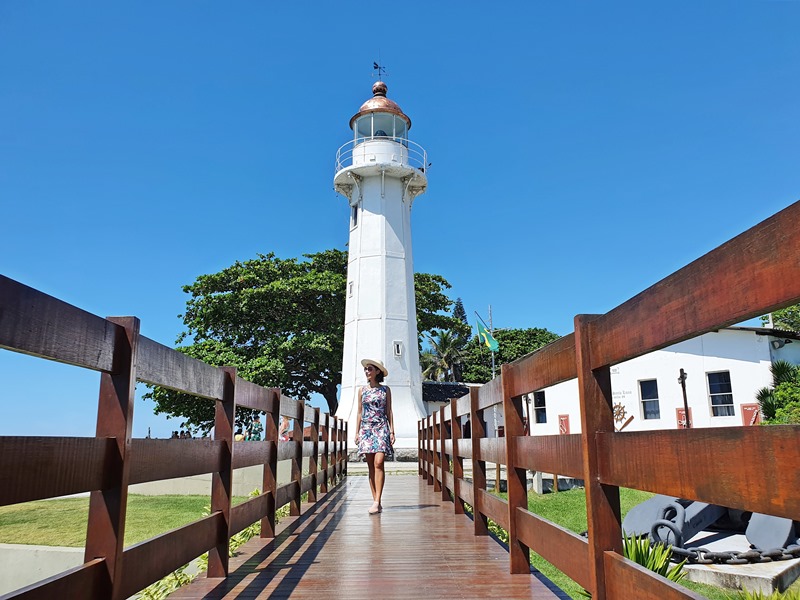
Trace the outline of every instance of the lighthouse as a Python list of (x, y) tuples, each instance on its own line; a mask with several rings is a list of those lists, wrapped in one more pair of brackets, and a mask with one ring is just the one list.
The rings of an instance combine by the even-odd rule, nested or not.
[(349, 237), (342, 382), (337, 416), (347, 420), (350, 439), (355, 436), (358, 403), (357, 392), (366, 382), (361, 364), (363, 358), (381, 360), (390, 373), (383, 383), (390, 386), (396, 439), (395, 449), (417, 449), (417, 421), (427, 415), (423, 403), (419, 359), (412, 255), (411, 210), (414, 199), (427, 188), (427, 155), (423, 148), (408, 139), (411, 120), (396, 103), (388, 98), (386, 83), (379, 81), (372, 86), (373, 97), (367, 100), (349, 122), (354, 138), (338, 149), (333, 188), (349, 201)]

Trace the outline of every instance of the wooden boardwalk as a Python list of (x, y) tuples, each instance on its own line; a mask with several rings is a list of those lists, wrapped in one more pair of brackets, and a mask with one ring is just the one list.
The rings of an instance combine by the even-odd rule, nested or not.
[(367, 477), (351, 476), (302, 517), (282, 520), (275, 540), (254, 539), (242, 546), (240, 555), (231, 559), (231, 573), (228, 580), (201, 578), (171, 595), (170, 599), (343, 598), (353, 599), (434, 598), (525, 598), (536, 599), (569, 598), (539, 574), (510, 574), (508, 553), (492, 537), (474, 537), (472, 521), (466, 515), (453, 515), (453, 504), (439, 500), (441, 496), (416, 475), (388, 476), (381, 515), (368, 515), (371, 499)]

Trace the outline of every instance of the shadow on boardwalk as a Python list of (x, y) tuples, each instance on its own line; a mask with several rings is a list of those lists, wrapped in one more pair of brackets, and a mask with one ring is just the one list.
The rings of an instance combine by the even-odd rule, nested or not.
[(372, 501), (366, 477), (351, 477), (302, 517), (286, 519), (274, 540), (253, 539), (241, 548), (242, 553), (231, 561), (231, 576), (226, 580), (202, 578), (171, 595), (170, 599), (339, 598), (365, 599), (382, 598), (486, 598), (491, 597), (543, 599), (568, 597), (540, 574), (509, 575), (507, 552), (493, 538), (472, 536), (472, 520), (463, 515), (453, 515), (451, 503), (442, 503), (429, 486), (414, 474), (388, 478), (383, 501), (384, 513), (372, 516), (366, 512)]

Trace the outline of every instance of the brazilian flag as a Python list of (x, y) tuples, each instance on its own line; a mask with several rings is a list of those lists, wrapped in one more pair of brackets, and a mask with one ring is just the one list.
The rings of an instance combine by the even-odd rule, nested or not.
[(491, 334), (483, 325), (480, 321), (477, 322), (478, 332), (478, 336), (481, 340), (483, 344), (487, 346), (491, 352), (497, 352), (499, 349), (499, 344), (495, 338)]

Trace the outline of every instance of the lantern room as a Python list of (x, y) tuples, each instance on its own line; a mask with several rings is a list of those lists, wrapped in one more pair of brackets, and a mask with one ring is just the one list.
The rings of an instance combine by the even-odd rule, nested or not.
[(354, 132), (355, 144), (375, 138), (387, 138), (407, 145), (408, 137), (408, 131), (411, 126), (411, 122), (396, 103), (386, 97), (387, 87), (384, 82), (378, 81), (372, 86), (373, 97), (365, 102), (361, 107), (358, 113), (351, 118), (350, 125)]

